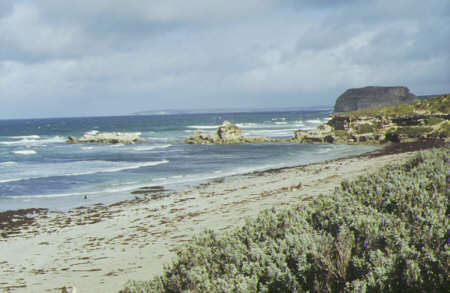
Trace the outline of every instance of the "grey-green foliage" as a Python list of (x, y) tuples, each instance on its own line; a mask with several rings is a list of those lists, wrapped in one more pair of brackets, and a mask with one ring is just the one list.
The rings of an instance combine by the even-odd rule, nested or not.
[(449, 209), (446, 181), (448, 148), (420, 153), (401, 165), (393, 165), (385, 168), (376, 174), (364, 176), (353, 182), (343, 182), (333, 195), (323, 196), (305, 205), (285, 210), (266, 210), (255, 219), (249, 219), (243, 227), (227, 233), (208, 231), (194, 237), (193, 241), (178, 251), (176, 260), (161, 275), (148, 282), (129, 282), (123, 292), (449, 292), (449, 283), (447, 279), (447, 259), (450, 253), (446, 242), (450, 234), (447, 230)]

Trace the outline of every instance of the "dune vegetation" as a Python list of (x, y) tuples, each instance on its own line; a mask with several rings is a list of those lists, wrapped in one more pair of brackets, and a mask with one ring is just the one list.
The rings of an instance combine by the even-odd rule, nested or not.
[(363, 176), (352, 182), (345, 181), (331, 194), (320, 196), (309, 202), (286, 209), (273, 209), (263, 212), (256, 218), (247, 220), (243, 226), (221, 234), (211, 230), (203, 232), (178, 250), (176, 259), (164, 270), (163, 274), (148, 281), (130, 281), (121, 292), (340, 292), (449, 292), (447, 260), (450, 252), (447, 244), (449, 219), (449, 208), (446, 179), (449, 148), (443, 148), (418, 153), (406, 162), (386, 167), (376, 173)]

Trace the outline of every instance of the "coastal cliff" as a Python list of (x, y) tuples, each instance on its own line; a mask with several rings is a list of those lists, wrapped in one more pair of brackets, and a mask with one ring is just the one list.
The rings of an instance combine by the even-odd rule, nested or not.
[(344, 143), (353, 144), (357, 143), (372, 144), (391, 142), (408, 142), (427, 139), (437, 139), (448, 141), (450, 133), (450, 94), (432, 98), (411, 103), (387, 107), (378, 107), (343, 113), (331, 114), (331, 119), (325, 124), (320, 125), (315, 131), (296, 130), (294, 140), (300, 143)]
[(368, 86), (368, 87), (348, 89), (341, 95), (337, 98), (334, 109), (334, 113), (355, 111), (361, 109), (383, 106), (392, 106), (402, 104), (410, 103), (419, 99), (418, 97), (411, 93), (407, 87), (399, 87), (401, 86), (394, 87)]

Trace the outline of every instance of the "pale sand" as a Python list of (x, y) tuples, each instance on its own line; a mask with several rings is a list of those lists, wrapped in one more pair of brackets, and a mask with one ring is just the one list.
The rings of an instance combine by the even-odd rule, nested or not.
[(76, 286), (78, 292), (117, 292), (128, 279), (145, 280), (162, 272), (163, 265), (173, 257), (175, 248), (191, 238), (193, 234), (205, 229), (226, 230), (243, 224), (246, 217), (253, 217), (262, 210), (274, 207), (281, 208), (300, 204), (319, 194), (329, 194), (344, 179), (352, 179), (359, 175), (373, 171), (386, 165), (409, 157), (413, 153), (403, 153), (372, 158), (366, 157), (345, 159), (231, 177), (205, 184), (180, 192), (153, 193), (166, 195), (155, 199), (151, 195), (143, 196), (139, 199), (110, 206), (98, 206), (88, 209), (84, 208), (62, 213), (53, 212), (35, 216), (35, 222), (18, 231), (15, 235), (11, 234), (6, 238), (0, 238), (0, 291), (9, 292), (7, 288), (14, 292), (58, 292), (58, 288)]

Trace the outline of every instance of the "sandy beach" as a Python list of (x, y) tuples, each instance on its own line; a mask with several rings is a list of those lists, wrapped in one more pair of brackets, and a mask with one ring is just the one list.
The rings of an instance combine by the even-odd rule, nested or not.
[(164, 265), (173, 258), (176, 247), (187, 241), (196, 233), (204, 229), (225, 230), (241, 225), (247, 217), (252, 217), (265, 209), (300, 205), (318, 195), (332, 192), (343, 179), (352, 179), (364, 173), (373, 172), (389, 164), (406, 159), (414, 153), (413, 148), (387, 149), (381, 154), (371, 154), (350, 158), (226, 177), (180, 191), (166, 190), (162, 187), (145, 188), (134, 191), (136, 199), (108, 205), (99, 205), (62, 212), (42, 210), (29, 210), (0, 213), (0, 292), (58, 292), (61, 287), (76, 287), (78, 292), (112, 292), (120, 290), (127, 280), (146, 280), (161, 272)]

